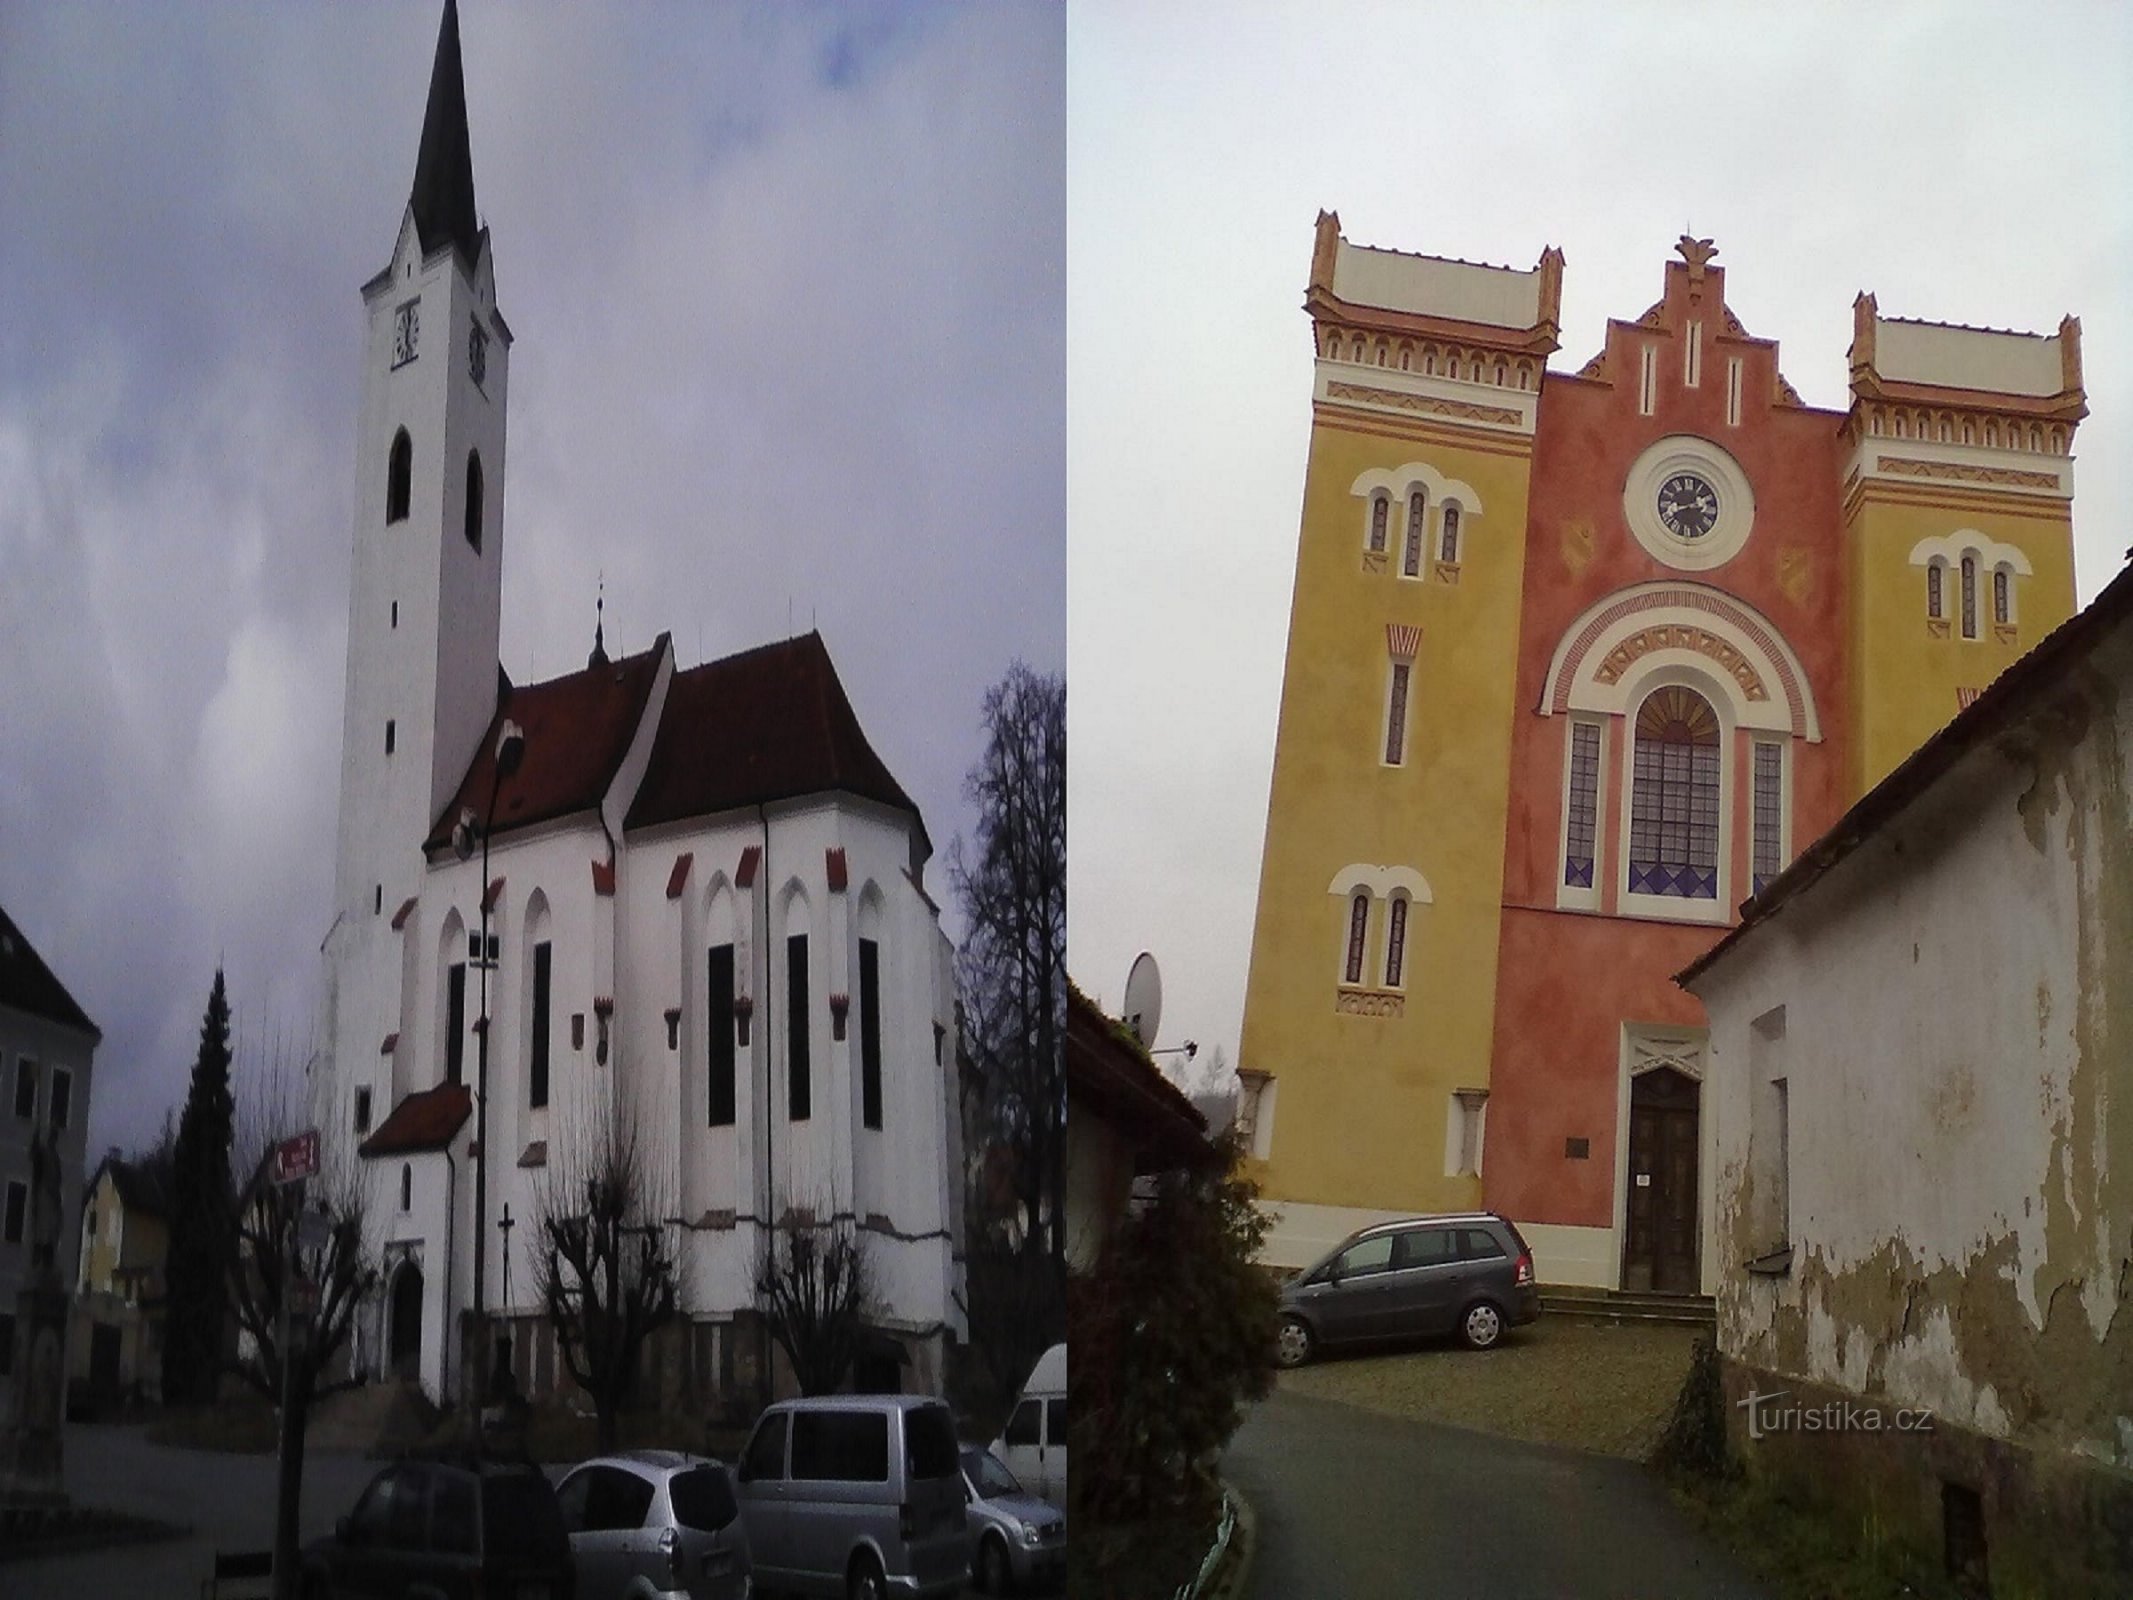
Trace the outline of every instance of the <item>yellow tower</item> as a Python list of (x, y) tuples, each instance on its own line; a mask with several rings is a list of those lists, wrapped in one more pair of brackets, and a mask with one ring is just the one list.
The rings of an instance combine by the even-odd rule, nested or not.
[(1840, 489), (1848, 559), (1850, 755), (1847, 802), (1875, 785), (2012, 662), (2073, 613), (2075, 602), (2071, 529), (2073, 434), (2086, 409), (2081, 374), (2079, 321), (2069, 315), (2047, 336), (1881, 317), (1872, 294), (1857, 298), (1850, 362), (1853, 403), (1840, 436)]
[(1256, 924), (1239, 1052), (1254, 1099), (1255, 1174), (1275, 1209), (1275, 1257), (1296, 1260), (1384, 1213), (1477, 1205), (1481, 1108), (1488, 1089), (1529, 477), (1542, 374), (1557, 339), (1563, 256), (1550, 248), (1526, 271), (1355, 246), (1341, 237), (1336, 214), (1320, 214), (1306, 300), (1316, 339), (1311, 439)]

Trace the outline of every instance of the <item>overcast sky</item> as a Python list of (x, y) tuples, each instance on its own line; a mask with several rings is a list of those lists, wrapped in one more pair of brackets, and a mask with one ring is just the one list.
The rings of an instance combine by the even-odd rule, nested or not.
[(1336, 209), (1350, 241), (1529, 269), (1549, 243), (1567, 253), (1558, 370), (1574, 371), (1600, 348), (1607, 317), (1635, 318), (1660, 296), (1664, 263), (1685, 228), (1716, 239), (1730, 304), (1752, 335), (1780, 340), (1782, 368), (1809, 405), (1844, 407), (1853, 296), (1874, 290), (1882, 313), (2050, 333), (2067, 311), (2080, 315), (2090, 416), (2077, 435), (2076, 578), (2084, 602), (2118, 571), (2133, 532), (2133, 9), (2123, 5), (1414, 5), (1249, 7), (1219, 20), (1201, 9), (1077, 0), (1069, 7), (1069, 267), (1070, 967), (1115, 1009), (1135, 952), (1155, 952), (1167, 986), (1161, 1043), (1222, 1044), (1235, 1064), (1257, 886), (1309, 427), (1311, 334), (1301, 306), (1318, 209)]
[[(520, 683), (583, 666), (603, 570), (609, 652), (639, 651), (668, 629), (684, 666), (819, 625), (874, 745), (921, 805), (940, 851), (972, 826), (960, 781), (978, 753), (980, 697), (1018, 655), (1049, 671), (1064, 665), (1064, 22), (1055, 7), (515, 6), (465, 0), (462, 31), (476, 193), (514, 343), (504, 515), (503, 664)], [(213, 969), (224, 962), (243, 1048), (308, 1052), (331, 892), (364, 283), (390, 256), (413, 172), (442, 0), (396, 5), (5, 4), (0, 24), (0, 900), (101, 1027), (89, 1148), (144, 1139), (181, 1098)]]

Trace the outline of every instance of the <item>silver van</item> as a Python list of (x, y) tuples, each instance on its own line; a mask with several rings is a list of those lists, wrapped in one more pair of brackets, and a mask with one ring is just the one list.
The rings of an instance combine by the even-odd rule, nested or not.
[(655, 1594), (670, 1600), (750, 1600), (750, 1556), (728, 1468), (716, 1460), (664, 1450), (638, 1450), (587, 1461), (566, 1474), (556, 1492), (577, 1575), (577, 1600), (640, 1600)]
[(954, 1596), (969, 1578), (971, 1547), (958, 1447), (951, 1414), (942, 1402), (917, 1395), (819, 1397), (778, 1402), (763, 1413), (740, 1459), (737, 1475), (740, 1504), (759, 1588), (852, 1600)]

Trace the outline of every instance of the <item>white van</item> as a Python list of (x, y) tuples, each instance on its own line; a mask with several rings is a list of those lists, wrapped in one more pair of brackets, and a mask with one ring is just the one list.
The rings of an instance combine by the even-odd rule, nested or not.
[(1068, 1466), (1066, 1399), (1067, 1395), (1067, 1345), (1053, 1345), (1038, 1359), (1001, 1436), (991, 1448), (1030, 1492), (1063, 1509), (1067, 1498)]

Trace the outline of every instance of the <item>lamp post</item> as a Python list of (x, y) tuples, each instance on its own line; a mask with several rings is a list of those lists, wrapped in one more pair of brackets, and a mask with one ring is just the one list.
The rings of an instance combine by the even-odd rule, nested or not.
[[(488, 808), (479, 820), (481, 857), (480, 916), (476, 966), (480, 973), (480, 1016), (477, 1025), (477, 1058), (475, 1162), (475, 1250), (473, 1300), (480, 1351), (485, 1351), (487, 1334), (485, 1293), (486, 1223), (486, 1117), (490, 1022), (488, 972), (494, 964), (489, 931), (490, 893), (490, 843), (501, 782), (518, 768), (524, 752), (524, 731), (515, 723), (505, 718), (497, 740)], [(464, 809), (452, 836), (455, 853), (463, 862), (472, 856), (475, 817)], [(488, 1359), (482, 1360), (483, 1372), (488, 1370)]]

